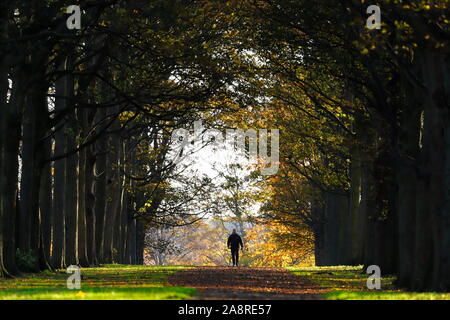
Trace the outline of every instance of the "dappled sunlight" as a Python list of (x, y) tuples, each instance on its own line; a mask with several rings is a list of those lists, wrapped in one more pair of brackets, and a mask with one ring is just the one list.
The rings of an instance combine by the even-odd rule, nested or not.
[(200, 267), (175, 274), (169, 278), (169, 282), (175, 285), (193, 287), (200, 290), (200, 299), (298, 299), (320, 299), (320, 294), (328, 290), (319, 286), (304, 278), (297, 277), (291, 274), (282, 268), (264, 268), (206, 267)]
[(187, 299), (194, 293), (196, 289), (167, 286), (167, 276), (187, 267), (177, 266), (162, 267), (158, 266), (135, 266), (108, 265), (98, 268), (81, 268), (81, 290), (68, 290), (66, 284), (68, 274), (60, 270), (53, 272), (48, 271), (37, 274), (24, 274), (23, 277), (11, 279), (0, 279), (0, 299), (6, 299), (10, 300), (37, 299), (115, 299)]
[(381, 290), (368, 290), (366, 283), (368, 275), (364, 271), (363, 266), (333, 266), (329, 267), (292, 267), (288, 268), (292, 273), (301, 277), (305, 277), (329, 290), (323, 294), (326, 299), (341, 300), (397, 300), (434, 300), (438, 299), (443, 300), (450, 300), (450, 294), (446, 293), (436, 293), (432, 292), (428, 293), (406, 292), (394, 287), (394, 283), (396, 279), (394, 276), (385, 276), (381, 278)]

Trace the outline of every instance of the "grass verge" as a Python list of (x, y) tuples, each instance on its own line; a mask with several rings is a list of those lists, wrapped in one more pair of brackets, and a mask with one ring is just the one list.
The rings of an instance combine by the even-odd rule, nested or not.
[(196, 293), (196, 289), (192, 288), (170, 286), (167, 281), (168, 276), (187, 267), (179, 266), (149, 266), (115, 265), (105, 265), (101, 267), (81, 269), (81, 289), (68, 290), (66, 284), (67, 278), (71, 275), (62, 270), (58, 270), (54, 272), (46, 271), (33, 274), (26, 274), (13, 279), (0, 279), (0, 300), (176, 300), (189, 299)]
[(329, 289), (330, 291), (324, 294), (324, 298), (332, 300), (450, 300), (450, 293), (445, 293), (427, 292), (423, 293), (415, 292), (408, 292), (397, 289), (394, 285), (395, 277), (391, 276), (385, 276), (381, 278), (381, 290), (368, 290), (366, 283), (369, 275), (365, 273), (362, 266), (332, 266), (330, 267), (287, 267), (293, 274), (307, 278), (320, 285)]

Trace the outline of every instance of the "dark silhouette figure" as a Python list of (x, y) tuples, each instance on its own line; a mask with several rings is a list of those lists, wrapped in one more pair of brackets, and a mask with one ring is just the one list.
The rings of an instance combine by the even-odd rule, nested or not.
[(242, 238), (236, 233), (236, 229), (233, 229), (232, 234), (228, 237), (227, 246), (231, 251), (233, 266), (238, 266), (239, 258), (239, 245), (243, 250), (243, 245)]

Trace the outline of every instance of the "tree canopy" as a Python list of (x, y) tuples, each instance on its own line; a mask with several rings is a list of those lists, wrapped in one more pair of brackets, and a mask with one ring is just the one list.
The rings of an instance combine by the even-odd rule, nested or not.
[[(212, 229), (203, 219), (229, 213), (253, 242), (254, 264), (299, 262), (314, 251), (316, 265), (378, 265), (384, 273), (397, 275), (398, 285), (409, 289), (450, 291), (450, 137), (449, 133), (450, 61), (449, 0), (419, 1), (387, 0), (377, 3), (381, 13), (379, 28), (370, 28), (367, 20), (373, 18), (367, 8), (373, 4), (363, 0), (336, 1), (320, 0), (217, 0), (136, 0), (82, 1), (50, 0), (28, 1), (13, 0), (0, 3), (0, 276), (11, 276), (19, 272), (62, 268), (74, 264), (89, 266), (112, 262), (143, 264), (145, 248), (162, 248), (182, 254), (166, 240), (174, 233), (186, 247), (190, 246), (176, 227)], [(173, 138), (178, 129), (188, 130), (195, 121), (203, 121), (205, 129), (255, 131), (258, 136), (242, 140), (247, 149), (239, 158), (247, 159), (255, 142), (259, 152), (252, 166), (241, 161), (216, 168), (214, 178), (193, 169), (198, 158), (176, 161), (206, 148), (213, 140), (186, 141), (183, 148)], [(276, 174), (264, 175), (265, 161), (262, 150), (274, 157), (275, 129), (280, 132), (279, 157), (275, 162)], [(68, 20), (78, 18), (66, 9), (71, 5), (79, 6), (80, 28), (69, 28)], [(159, 255), (153, 258), (162, 262), (166, 257)]]

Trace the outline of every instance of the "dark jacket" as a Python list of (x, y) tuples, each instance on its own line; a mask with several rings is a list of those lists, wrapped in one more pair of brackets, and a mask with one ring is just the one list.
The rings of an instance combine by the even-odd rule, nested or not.
[(242, 238), (237, 234), (232, 234), (228, 237), (227, 246), (233, 250), (235, 250), (239, 249), (239, 245), (240, 245), (242, 249), (243, 245)]

